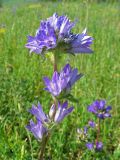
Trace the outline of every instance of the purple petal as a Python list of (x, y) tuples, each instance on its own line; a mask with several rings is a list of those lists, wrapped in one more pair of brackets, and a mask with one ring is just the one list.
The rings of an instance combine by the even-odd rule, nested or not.
[(66, 109), (68, 106), (68, 101), (65, 101), (62, 106), (63, 109)]
[(99, 109), (102, 110), (105, 108), (106, 102), (105, 100), (100, 100), (99, 105)]
[(111, 115), (110, 113), (104, 113), (104, 118), (108, 118), (112, 116)]
[(84, 130), (84, 134), (86, 135), (88, 131), (88, 129), (85, 125)]
[(94, 144), (89, 142), (87, 144), (86, 142), (86, 147), (90, 150), (92, 150), (94, 148)]
[(43, 122), (48, 121), (47, 117), (44, 112), (43, 113), (42, 106), (39, 104), (41, 103), (38, 103), (38, 107), (36, 107), (33, 105), (31, 109), (28, 111), (32, 114), (38, 119)]
[(46, 132), (47, 131), (45, 127), (44, 128), (41, 122), (41, 121), (38, 120), (36, 125), (31, 119), (30, 124), (31, 125), (26, 126), (27, 129), (31, 132), (32, 132), (36, 139), (42, 139), (43, 136)]
[(89, 121), (88, 123), (90, 127), (94, 128), (96, 124), (95, 123), (94, 121)]
[(100, 151), (103, 149), (103, 143), (101, 142), (97, 142), (96, 144), (96, 148), (99, 152)]
[(107, 112), (108, 112), (113, 109), (112, 108), (111, 106), (107, 106), (105, 110)]

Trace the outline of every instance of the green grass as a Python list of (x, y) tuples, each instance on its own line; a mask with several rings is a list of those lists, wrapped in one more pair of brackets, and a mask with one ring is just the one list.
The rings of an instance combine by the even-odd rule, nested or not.
[[(55, 11), (59, 14), (67, 14), (73, 21), (76, 17), (79, 21), (74, 29), (76, 33), (80, 32), (87, 26), (89, 34), (94, 37), (94, 43), (92, 47), (94, 51), (94, 54), (73, 56), (63, 55), (62, 62), (59, 66), (59, 68), (69, 61), (72, 66), (79, 68), (80, 72), (86, 74), (72, 89), (72, 93), (79, 99), (79, 103), (73, 103), (75, 110), (69, 117), (64, 120), (52, 135), (46, 150), (46, 160), (51, 154), (53, 160), (120, 160), (120, 127), (119, 123), (120, 117), (120, 109), (119, 105), (120, 93), (119, 94), (120, 88), (119, 84), (120, 82), (120, 15), (120, 3), (88, 3), (82, 0), (73, 2), (71, 1), (56, 2), (44, 1), (40, 3), (38, 7), (33, 6), (32, 3), (26, 3), (23, 2), (10, 5), (5, 3), (0, 11), (0, 25), (4, 24), (5, 28), (0, 27), (0, 106), (0, 160), (36, 160), (38, 151), (40, 145), (32, 135), (26, 131), (25, 126), (31, 117), (27, 111), (31, 106), (31, 104), (36, 103), (40, 101), (45, 111), (48, 111), (52, 102), (50, 95), (43, 90), (44, 85), (43, 84), (42, 77), (46, 75), (51, 76), (53, 68), (48, 58), (44, 59), (35, 54), (29, 55), (28, 50), (24, 47), (27, 40), (27, 35), (34, 35), (35, 31), (38, 27), (41, 20), (51, 16)], [(76, 143), (76, 128), (84, 126), (88, 120), (92, 118), (90, 113), (87, 113), (87, 106), (96, 99), (102, 99), (100, 98), (106, 99), (108, 104), (112, 105), (112, 119), (107, 119), (101, 127), (101, 137), (103, 138), (104, 146), (104, 151), (99, 153), (92, 154), (86, 150), (83, 153), (78, 143)]]

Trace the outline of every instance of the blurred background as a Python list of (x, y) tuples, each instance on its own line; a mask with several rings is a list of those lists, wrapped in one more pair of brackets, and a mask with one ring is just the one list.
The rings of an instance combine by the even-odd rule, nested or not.
[[(25, 127), (29, 120), (32, 116), (27, 112), (32, 104), (37, 104), (38, 100), (43, 105), (44, 111), (48, 111), (52, 103), (50, 95), (43, 90), (44, 86), (42, 78), (46, 75), (51, 77), (53, 70), (52, 64), (50, 64), (51, 55), (48, 53), (45, 58), (35, 54), (30, 55), (28, 50), (25, 47), (28, 35), (34, 36), (36, 31), (40, 24), (41, 20), (51, 16), (56, 12), (60, 15), (65, 14), (73, 21), (77, 19), (78, 22), (73, 30), (76, 33), (81, 33), (86, 26), (88, 30), (88, 34), (94, 37), (94, 43), (92, 46), (94, 53), (90, 55), (82, 54), (75, 56), (67, 55), (63, 55), (59, 69), (68, 62), (74, 67), (79, 68), (79, 71), (85, 75), (73, 88), (72, 92), (79, 101), (78, 103), (71, 102), (75, 107), (74, 113), (64, 120), (64, 121), (54, 132), (48, 144), (46, 151), (46, 160), (50, 159), (55, 160), (120, 160), (120, 99), (120, 22), (120, 0), (47, 0), (0, 0), (0, 160), (33, 160), (37, 159), (38, 150), (40, 145), (32, 135), (26, 131)], [(91, 115), (87, 111), (87, 106), (92, 103), (96, 99), (107, 99), (107, 104), (112, 106), (112, 118), (105, 121), (101, 126), (101, 135), (104, 146), (104, 150), (101, 152), (91, 152), (86, 149), (82, 150), (80, 144), (76, 142), (77, 136), (76, 129), (84, 126), (91, 117)]]

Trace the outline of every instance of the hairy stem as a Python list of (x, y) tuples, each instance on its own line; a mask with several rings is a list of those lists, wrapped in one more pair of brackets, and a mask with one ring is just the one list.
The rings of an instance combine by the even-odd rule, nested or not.
[(48, 140), (50, 135), (48, 135), (50, 134), (46, 135), (43, 137), (41, 146), (40, 151), (38, 156), (38, 160), (43, 160), (44, 156), (43, 158), (46, 146)]

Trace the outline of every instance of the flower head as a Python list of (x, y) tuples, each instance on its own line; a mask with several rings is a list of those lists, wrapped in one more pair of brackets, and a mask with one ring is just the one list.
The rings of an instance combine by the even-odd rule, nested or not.
[(68, 102), (67, 101), (65, 102), (62, 104), (61, 105), (59, 101), (58, 103), (58, 107), (56, 111), (55, 110), (55, 105), (52, 105), (49, 113), (55, 113), (54, 120), (54, 122), (59, 123), (60, 122), (68, 115), (72, 112), (74, 108), (72, 106), (68, 108)]
[(60, 73), (59, 74), (56, 70), (53, 75), (52, 79), (51, 81), (48, 77), (44, 77), (43, 79), (46, 86), (45, 90), (46, 90), (52, 94), (54, 96), (59, 96), (59, 95), (63, 90), (65, 91), (69, 91), (74, 83), (78, 80), (84, 75), (82, 74), (78, 74), (78, 70), (77, 68), (73, 69), (71, 67), (69, 64), (66, 64), (64, 68), (62, 69)]
[(53, 16), (45, 20), (41, 21), (41, 22), (40, 26), (36, 32), (36, 34), (34, 37), (30, 36), (28, 36), (28, 42), (26, 45), (26, 47), (30, 49), (30, 52), (34, 52), (38, 54), (42, 54), (49, 50), (55, 49), (56, 48), (61, 49), (68, 53), (92, 53), (92, 49), (91, 51), (90, 46), (92, 44), (93, 38), (87, 35), (87, 33), (86, 29), (80, 34), (73, 34), (71, 31), (71, 29), (75, 26), (75, 22), (71, 22), (68, 18), (67, 16), (59, 16), (55, 13), (54, 12)]
[(90, 127), (94, 128), (96, 124), (95, 123), (94, 121), (89, 121), (88, 123)]
[(87, 144), (86, 142), (86, 147), (90, 150), (92, 150), (94, 147), (94, 143), (88, 142)]
[(87, 35), (87, 29), (83, 29), (85, 30), (80, 34), (74, 35), (73, 41), (72, 39), (70, 42), (70, 48), (68, 50), (69, 53), (76, 53), (74, 54), (83, 53), (92, 53), (93, 52), (90, 48), (90, 46), (93, 42), (93, 38), (92, 37)]
[(101, 151), (103, 148), (103, 143), (101, 142), (96, 142), (96, 150)]
[(42, 140), (43, 135), (44, 135), (48, 132), (48, 128), (46, 127), (46, 123), (50, 122), (49, 121), (48, 116), (44, 113), (41, 105), (40, 104), (39, 102), (37, 106), (33, 105), (32, 104), (32, 108), (28, 111), (36, 117), (36, 118), (37, 123), (36, 124), (31, 120), (30, 119), (30, 124), (26, 126), (27, 129), (31, 132), (32, 132), (35, 137), (36, 138), (40, 140), (41, 138)]
[(31, 119), (29, 125), (26, 126), (27, 129), (31, 132), (32, 132), (36, 139), (37, 138), (38, 140), (42, 139), (43, 136), (49, 132), (52, 127), (51, 127), (55, 122), (55, 124), (59, 123), (68, 115), (73, 111), (73, 107), (69, 107), (68, 109), (68, 103), (67, 101), (62, 104), (58, 103), (57, 108), (57, 110), (55, 104), (52, 105), (49, 112), (49, 115), (46, 115), (43, 111), (42, 107), (39, 102), (38, 105), (38, 106), (33, 105), (31, 109), (30, 108), (29, 112), (34, 115), (36, 119), (36, 123), (34, 123)]
[(87, 141), (86, 146), (88, 149), (89, 150), (96, 149), (97, 151), (101, 151), (103, 148), (103, 144), (104, 143), (100, 142), (92, 143), (94, 142), (90, 143), (92, 142), (88, 142)]
[(36, 139), (40, 140), (41, 138), (42, 140), (43, 135), (47, 133), (47, 129), (45, 128), (40, 120), (39, 121), (38, 119), (36, 124), (31, 120), (30, 119), (30, 124), (26, 126), (27, 129), (31, 132), (32, 132)]
[(108, 112), (113, 108), (110, 106), (105, 107), (106, 103), (106, 101), (104, 100), (97, 101), (99, 100), (97, 100), (95, 101), (89, 106), (88, 107), (88, 111), (91, 112), (97, 116), (98, 118), (103, 119), (108, 118), (106, 117), (111, 117), (111, 114)]
[(33, 105), (31, 109), (28, 111), (36, 117), (36, 119), (37, 119), (42, 122), (44, 123), (49, 121), (47, 115), (43, 112), (42, 105), (41, 107), (40, 103), (38, 103), (38, 106)]

